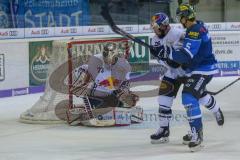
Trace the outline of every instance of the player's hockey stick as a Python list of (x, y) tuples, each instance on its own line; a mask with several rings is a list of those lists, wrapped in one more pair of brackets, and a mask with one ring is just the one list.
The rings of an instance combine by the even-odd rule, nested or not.
[(110, 1), (110, 3), (107, 3), (101, 7), (101, 11), (100, 13), (107, 22), (111, 28), (113, 32), (133, 41), (139, 44), (148, 48), (150, 48), (150, 45), (142, 41), (141, 39), (137, 38), (130, 34), (122, 30), (121, 28), (117, 27), (111, 16), (109, 12), (109, 7), (114, 4)]
[(215, 92), (208, 91), (206, 92), (212, 95), (216, 95), (220, 93), (224, 90), (231, 86), (235, 83), (240, 80), (240, 77), (238, 78), (224, 87), (221, 89)]

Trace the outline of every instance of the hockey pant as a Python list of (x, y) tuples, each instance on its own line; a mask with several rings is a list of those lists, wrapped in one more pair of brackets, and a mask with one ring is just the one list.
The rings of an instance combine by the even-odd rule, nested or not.
[[(185, 77), (183, 82), (183, 78), (177, 78), (175, 79), (164, 76), (161, 82), (159, 90), (158, 102), (159, 104), (159, 111), (160, 127), (164, 127), (168, 126), (172, 116), (172, 112), (171, 108), (173, 103), (173, 101), (176, 96), (181, 85), (182, 84), (184, 84), (184, 87), (182, 97), (182, 102), (186, 109), (188, 118), (190, 123), (200, 127), (202, 126), (201, 121), (201, 112), (199, 106), (199, 104), (204, 106), (213, 113), (218, 111), (219, 107), (216, 102), (215, 98), (211, 95), (204, 92), (205, 90), (206, 85), (212, 78), (212, 76), (193, 75), (192, 77)], [(198, 86), (199, 88), (199, 92), (195, 91), (195, 92), (190, 90), (196, 90)], [(192, 122), (195, 118), (196, 120), (196, 124)], [(193, 87), (188, 87), (188, 86), (192, 86)], [(192, 80), (192, 83), (188, 83), (191, 82)]]

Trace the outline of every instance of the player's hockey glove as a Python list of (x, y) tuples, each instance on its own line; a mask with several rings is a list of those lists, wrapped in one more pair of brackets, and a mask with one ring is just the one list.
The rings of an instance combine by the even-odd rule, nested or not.
[(167, 60), (171, 51), (172, 48), (171, 47), (160, 45), (162, 46), (151, 46), (150, 49), (150, 53), (159, 60)]

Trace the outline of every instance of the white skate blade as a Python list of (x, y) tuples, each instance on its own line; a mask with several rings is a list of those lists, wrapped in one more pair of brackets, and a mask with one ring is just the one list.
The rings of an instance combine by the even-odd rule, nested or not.
[(191, 152), (196, 152), (201, 150), (204, 146), (201, 144), (200, 145), (193, 147), (189, 148)]
[(157, 140), (151, 140), (151, 144), (159, 144), (168, 143), (169, 142), (169, 138), (168, 137), (165, 137), (161, 138)]

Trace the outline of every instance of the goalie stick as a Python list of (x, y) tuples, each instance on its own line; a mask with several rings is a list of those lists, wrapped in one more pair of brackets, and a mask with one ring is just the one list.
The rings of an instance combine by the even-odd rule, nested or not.
[(113, 32), (133, 41), (139, 44), (148, 48), (150, 48), (150, 45), (142, 41), (141, 39), (137, 38), (121, 29), (122, 28), (117, 27), (111, 16), (109, 12), (109, 8), (114, 4), (110, 1), (111, 2), (107, 3), (101, 7), (101, 11), (100, 13), (107, 22), (111, 28)]
[(212, 95), (216, 95), (220, 93), (224, 90), (231, 86), (235, 83), (240, 80), (240, 77), (238, 78), (224, 87), (221, 89), (215, 92), (208, 91), (206, 92)]

